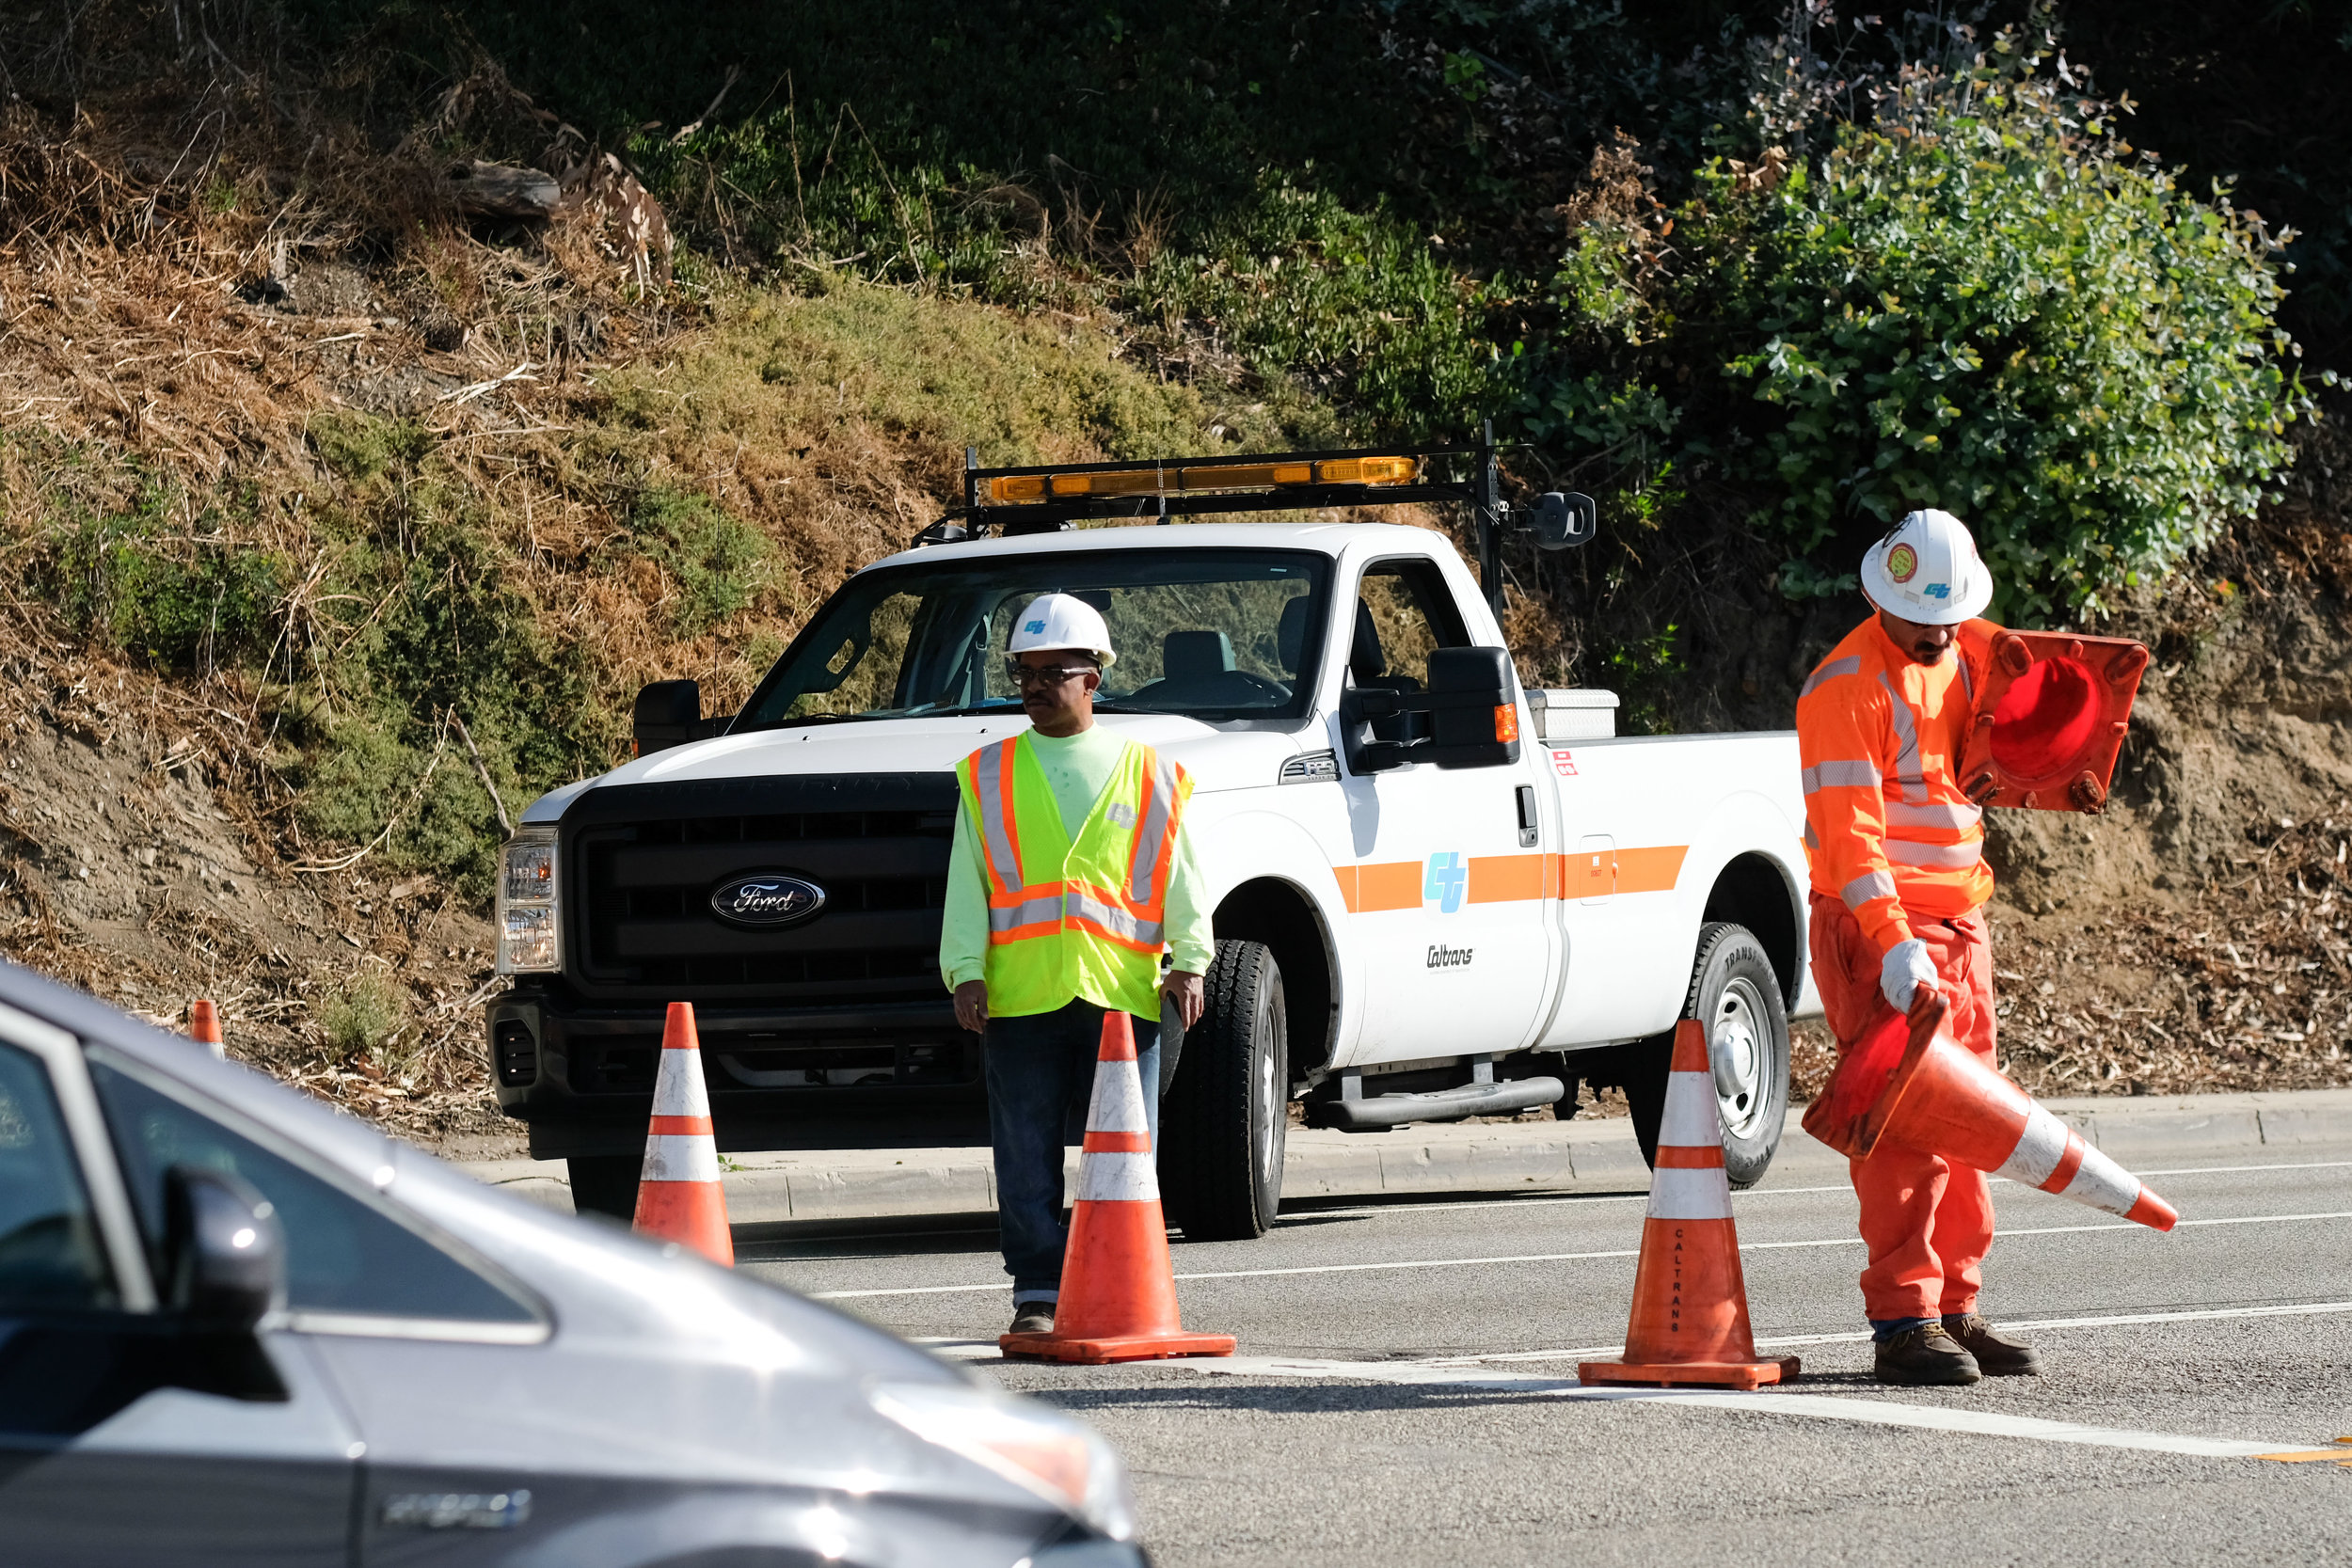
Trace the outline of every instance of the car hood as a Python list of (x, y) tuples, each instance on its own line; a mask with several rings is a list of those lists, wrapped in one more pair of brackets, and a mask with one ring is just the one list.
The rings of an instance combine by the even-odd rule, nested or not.
[[(526, 824), (553, 824), (572, 801), (593, 789), (626, 785), (819, 775), (947, 772), (977, 748), (1030, 728), (1025, 718), (1008, 714), (823, 724), (731, 735), (668, 749), (541, 797), (523, 815)], [(1200, 793), (1274, 784), (1283, 761), (1300, 752), (1302, 736), (1320, 737), (1320, 731), (1221, 730), (1198, 721), (1168, 715), (1104, 715), (1099, 721), (1109, 731), (1152, 746), (1187, 769)]]

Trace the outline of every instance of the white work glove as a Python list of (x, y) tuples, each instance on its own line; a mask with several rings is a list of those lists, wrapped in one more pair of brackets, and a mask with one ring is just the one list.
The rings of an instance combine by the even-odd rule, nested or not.
[(1915, 938), (1903, 941), (1886, 953), (1882, 965), (1881, 990), (1887, 1002), (1899, 1013), (1909, 1013), (1920, 986), (1934, 987), (1938, 982), (1937, 972), (1924, 942)]

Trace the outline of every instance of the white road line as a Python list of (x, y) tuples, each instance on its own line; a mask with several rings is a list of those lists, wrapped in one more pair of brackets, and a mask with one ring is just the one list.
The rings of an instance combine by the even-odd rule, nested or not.
[[(1296, 1357), (1186, 1358), (1154, 1363), (1154, 1368), (1214, 1376), (1251, 1376), (1515, 1393), (1581, 1402), (1647, 1402), (2033, 1440), (2059, 1444), (2217, 1458), (2312, 1457), (2324, 1450), (2318, 1444), (2208, 1437), (2099, 1426), (1963, 1408), (1914, 1406), (1882, 1399), (1766, 1390), (1751, 1392), (1581, 1386), (1577, 1380), (1479, 1370), (1446, 1362), (1364, 1362)], [(926, 1347), (953, 1360), (999, 1360), (991, 1341), (930, 1341)], [(1615, 1347), (1594, 1347), (1587, 1352), (1555, 1354), (1614, 1354)], [(2352, 1448), (2340, 1450), (2352, 1461)]]
[[(2229, 1308), (2193, 1309), (2095, 1316), (2002, 1321), (1994, 1326), (2017, 1331), (2133, 1325), (2186, 1322), (2325, 1315), (2352, 1312), (2352, 1301)], [(1622, 1344), (1431, 1358), (1424, 1363), (1434, 1367), (1594, 1358), (1622, 1354)], [(1871, 1337), (1867, 1331), (1757, 1338), (1755, 1342), (1759, 1350), (1801, 1347), (1815, 1344), (1867, 1342)]]
[[(1562, 1254), (1509, 1255), (1461, 1259), (1395, 1260), (1249, 1270), (1178, 1273), (1173, 1276), (1179, 1282), (1324, 1275), (1357, 1272), (1391, 1272), (1504, 1264), (1607, 1259), (1638, 1257), (1638, 1247)], [(983, 1283), (813, 1292), (814, 1299), (834, 1300), (1010, 1291), (1009, 1281)], [(2304, 1213), (2191, 1219), (2179, 1221), (2180, 1227), (2352, 1219), (2352, 1211)], [(2140, 1226), (2126, 1222), (1995, 1230), (1996, 1238), (2121, 1231), (2157, 1234)], [(1862, 1245), (1859, 1236), (1741, 1243), (1741, 1252)]]
[[(1485, 1209), (1646, 1202), (1645, 1191), (1615, 1194), (1539, 1195), (1458, 1201), (1365, 1205), (1345, 1208), (1297, 1210), (1286, 1217), (1311, 1222), (1334, 1217), (1368, 1217), (1432, 1212), (1466, 1212)], [(2325, 1169), (2352, 1167), (2352, 1160), (2304, 1163), (2136, 1170), (2135, 1174), (2145, 1177)], [(1850, 1183), (1841, 1182), (1829, 1185), (1791, 1187), (1758, 1187), (1735, 1193), (1735, 1201), (1774, 1196), (1851, 1192)], [(2014, 1184), (2010, 1178), (1992, 1177), (1995, 1184)]]
[(1760, 1390), (1753, 1393), (1584, 1386), (1571, 1380), (1502, 1373), (1482, 1375), (1454, 1369), (1405, 1363), (1362, 1363), (1275, 1357), (1171, 1360), (1159, 1365), (1207, 1375), (1290, 1377), (1514, 1392), (1569, 1400), (1659, 1403), (2038, 1440), (2046, 1442), (2218, 1458), (2250, 1458), (2312, 1450), (2317, 1445), (2207, 1437), (2096, 1426), (1962, 1408), (1914, 1406), (1879, 1399)]

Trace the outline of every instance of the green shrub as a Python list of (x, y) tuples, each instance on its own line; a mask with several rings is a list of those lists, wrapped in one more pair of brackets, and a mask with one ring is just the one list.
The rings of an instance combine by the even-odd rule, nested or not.
[(189, 529), (175, 514), (180, 497), (151, 480), (143, 480), (126, 509), (82, 513), (53, 531), (46, 560), (35, 572), (73, 627), (106, 646), (167, 668), (185, 670), (231, 666), (267, 652), (286, 580), (284, 563), (275, 553), (234, 542), (221, 531), (223, 515), (209, 509)]
[(406, 996), (384, 971), (368, 966), (322, 998), (313, 1010), (313, 1017), (328, 1048), (339, 1057), (371, 1055), (380, 1049), (406, 1019)]
[(756, 591), (769, 550), (768, 541), (756, 531), (700, 493), (654, 484), (643, 492), (628, 515), (630, 547), (665, 570), (671, 594), (669, 614), (675, 633), (690, 638), (746, 608)]
[[(1762, 500), (1756, 524), (1799, 557), (1782, 576), (1792, 595), (1835, 589), (1852, 562), (1805, 555), (1924, 505), (1943, 506), (1969, 521), (2002, 589), (1994, 612), (2026, 621), (2099, 606), (2102, 594), (2168, 571), (2262, 499), (2265, 484), (2290, 459), (2282, 430), (2309, 405), (2275, 318), (2280, 271), (2258, 227), (2219, 195), (2201, 201), (2149, 158), (2135, 157), (2090, 102), (2033, 74), (2034, 60), (1994, 52), (1989, 65), (1918, 82), (1872, 126), (1840, 126), (1819, 158), (1709, 165), (1674, 223), (1680, 265), (1629, 287), (1646, 232), (1628, 224), (1587, 232), (1557, 279), (1562, 298), (1601, 302), (1612, 367), (1558, 375), (1529, 400), (1530, 425), (1623, 473), (1643, 462), (1708, 463)], [(1658, 388), (1677, 388), (1668, 418)]]

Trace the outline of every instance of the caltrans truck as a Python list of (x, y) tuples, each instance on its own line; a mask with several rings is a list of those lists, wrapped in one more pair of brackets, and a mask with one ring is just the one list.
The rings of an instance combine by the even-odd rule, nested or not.
[[(1790, 734), (1617, 736), (1611, 693), (1522, 688), (1497, 624), (1502, 538), (1516, 526), (1560, 548), (1592, 536), (1591, 502), (1554, 493), (1522, 513), (1502, 503), (1493, 451), (1329, 452), (966, 472), (965, 504), (898, 553), (849, 578), (732, 716), (705, 717), (693, 682), (657, 682), (637, 699), (637, 760), (538, 799), (504, 850), (498, 902), (499, 966), (515, 983), (485, 1012), (497, 1096), (542, 1158), (565, 1158), (581, 1208), (629, 1212), (668, 1003), (694, 1004), (721, 1150), (985, 1144), (984, 1038), (959, 1028), (936, 960), (961, 757), (1027, 724), (1002, 666), (1010, 616), (1041, 593), (1075, 594), (1104, 613), (1119, 655), (1097, 699), (1097, 721), (1177, 760), (1195, 781), (1188, 819), (1216, 914), (1206, 1016), (1182, 1038), (1165, 1092), (1159, 1166), (1169, 1221), (1200, 1240), (1257, 1236), (1276, 1215), (1293, 1105), (1307, 1124), (1375, 1135), (1401, 1125), (1574, 1104), (1576, 1082), (1624, 1088), (1645, 1151), (1654, 1148), (1673, 1026), (1690, 1017), (1708, 1028), (1727, 1163), (1735, 1184), (1758, 1180), (1774, 1153), (1788, 1102), (1788, 1016), (1815, 1006), (1807, 976), (1800, 765)], [(1444, 535), (1422, 528), (1329, 519), (1391, 502), (1468, 504), (1477, 522), (1479, 578)]]

